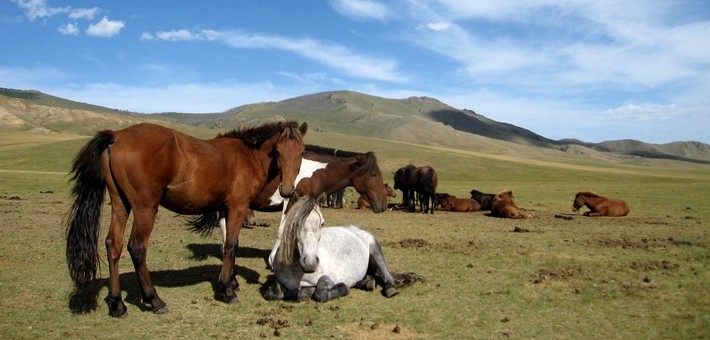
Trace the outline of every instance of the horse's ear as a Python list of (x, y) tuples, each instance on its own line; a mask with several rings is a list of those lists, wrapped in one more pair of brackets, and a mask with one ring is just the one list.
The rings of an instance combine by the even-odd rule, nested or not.
[(305, 122), (303, 122), (299, 128), (300, 131), (302, 136), (305, 135), (308, 129), (308, 124)]
[(317, 203), (320, 207), (321, 206), (327, 203), (327, 196), (325, 192), (322, 192), (317, 198)]
[(277, 121), (277, 126), (279, 133), (281, 133), (285, 130), (283, 122), (279, 121), (278, 123)]
[(367, 162), (367, 155), (363, 154), (357, 154), (356, 157), (358, 163), (362, 164)]

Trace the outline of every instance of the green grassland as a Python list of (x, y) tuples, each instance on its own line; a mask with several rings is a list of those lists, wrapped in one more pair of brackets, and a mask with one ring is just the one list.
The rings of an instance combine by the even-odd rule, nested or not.
[[(272, 225), (241, 230), (238, 259), (239, 305), (227, 305), (215, 299), (217, 278), (221, 264), (218, 233), (205, 237), (187, 231), (184, 218), (161, 208), (150, 242), (148, 264), (158, 290), (171, 312), (155, 316), (141, 304), (137, 280), (128, 254), (124, 250), (120, 281), (129, 310), (125, 319), (110, 319), (106, 303), (108, 270), (104, 263), (99, 280), (84, 291), (75, 293), (65, 265), (63, 220), (71, 203), (67, 173), (72, 159), (89, 137), (22, 133), (0, 133), (0, 309), (0, 330), (6, 338), (70, 337), (77, 338), (252, 338), (282, 336), (296, 338), (503, 338), (710, 338), (710, 231), (707, 225), (710, 215), (710, 166), (659, 160), (633, 159), (610, 160), (569, 156), (562, 153), (488, 154), (470, 150), (455, 150), (312, 131), (306, 135), (306, 142), (354, 151), (375, 151), (386, 180), (392, 184), (392, 171), (409, 163), (434, 166), (439, 176), (439, 190), (465, 198), (473, 187), (486, 192), (513, 189), (517, 204), (537, 217), (525, 220), (500, 220), (481, 213), (436, 213), (432, 215), (394, 211), (377, 214), (353, 209), (354, 193), (348, 190), (346, 209), (323, 209), (328, 225), (359, 224), (374, 233), (382, 243), (392, 272), (414, 272), (426, 278), (388, 300), (378, 292), (352, 290), (349, 296), (328, 303), (264, 301), (259, 291), (271, 276), (264, 262), (275, 237), (279, 213), (258, 213), (256, 217)], [(588, 219), (570, 210), (574, 194), (584, 189), (627, 200), (632, 210), (629, 217)], [(208, 139), (216, 130), (189, 128), (191, 134)], [(106, 201), (101, 232), (105, 235), (110, 207)], [(554, 218), (560, 212), (572, 219)], [(529, 232), (512, 232), (516, 227)]]

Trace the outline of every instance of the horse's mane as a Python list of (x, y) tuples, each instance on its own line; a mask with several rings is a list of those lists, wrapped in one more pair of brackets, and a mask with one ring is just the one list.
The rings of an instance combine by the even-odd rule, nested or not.
[(299, 126), (297, 122), (293, 121), (274, 121), (256, 127), (250, 126), (243, 126), (223, 134), (219, 134), (216, 138), (234, 138), (241, 139), (251, 148), (258, 148), (267, 140), (275, 134), (279, 133), (279, 124), (285, 130), (286, 138), (291, 139), (295, 138), (300, 139), (302, 136), (294, 131), (298, 131)]
[(366, 170), (370, 172), (374, 171), (374, 168), (377, 163), (376, 157), (374, 153), (370, 151), (366, 153), (362, 153), (342, 150), (325, 147), (314, 145), (306, 144), (306, 150), (317, 154), (321, 156), (336, 158), (364, 157), (366, 158), (367, 164)]
[(281, 239), (278, 256), (279, 261), (288, 267), (292, 264), (295, 258), (297, 250), (297, 240), (298, 230), (314, 208), (318, 205), (318, 199), (306, 196), (305, 196), (300, 198), (291, 206), (284, 219), (284, 227)]
[(578, 192), (576, 196), (580, 196), (580, 195), (584, 196), (593, 197), (604, 197), (596, 193), (588, 191), (584, 191), (586, 192)]
[(506, 190), (499, 192), (495, 195), (494, 199), (497, 200), (506, 200), (512, 202), (513, 198), (513, 195), (511, 190)]

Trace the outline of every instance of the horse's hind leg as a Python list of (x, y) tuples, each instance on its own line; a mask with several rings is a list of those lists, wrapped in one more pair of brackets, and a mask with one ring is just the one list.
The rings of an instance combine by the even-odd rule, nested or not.
[(384, 254), (378, 241), (373, 236), (372, 241), (369, 245), (370, 253), (370, 267), (374, 267), (380, 274), (384, 283), (384, 287), (383, 294), (388, 298), (395, 296), (399, 293), (395, 286), (394, 279), (389, 270), (386, 262), (384, 256)]
[(108, 151), (102, 152), (102, 170), (105, 175), (106, 183), (111, 202), (111, 221), (108, 233), (105, 242), (109, 266), (109, 294), (108, 299), (110, 316), (119, 317), (126, 315), (127, 309), (122, 299), (119, 278), (119, 263), (123, 246), (123, 237), (131, 207), (127, 200), (120, 194), (110, 168), (109, 155)]
[(374, 276), (369, 274), (367, 274), (364, 278), (356, 283), (353, 287), (367, 291), (373, 291), (376, 287), (376, 280)]
[(141, 287), (143, 302), (150, 304), (154, 313), (161, 314), (168, 312), (165, 302), (159, 297), (153, 284), (146, 262), (146, 258), (149, 236), (153, 228), (158, 207), (150, 207), (139, 210), (134, 210), (134, 223), (128, 245), (128, 250), (131, 256), (139, 281)]
[(322, 276), (318, 281), (315, 290), (313, 294), (313, 298), (318, 302), (326, 302), (330, 300), (338, 298), (349, 294), (349, 289), (343, 282), (336, 284), (327, 276)]

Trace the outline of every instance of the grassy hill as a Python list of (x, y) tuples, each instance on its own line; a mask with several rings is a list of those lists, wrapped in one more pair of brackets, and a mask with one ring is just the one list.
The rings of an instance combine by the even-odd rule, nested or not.
[(90, 135), (101, 129), (117, 129), (143, 121), (159, 121), (178, 129), (193, 129), (186, 126), (223, 130), (232, 129), (244, 124), (255, 124), (273, 119), (290, 119), (308, 122), (313, 130), (375, 138), (408, 143), (540, 159), (555, 157), (562, 151), (577, 162), (579, 158), (590, 157), (615, 161), (627, 161), (640, 157), (710, 163), (710, 145), (697, 142), (681, 142), (659, 145), (630, 140), (612, 141), (594, 144), (576, 140), (552, 140), (520, 127), (492, 120), (469, 110), (459, 110), (433, 98), (423, 97), (412, 97), (404, 99), (388, 99), (350, 91), (323, 92), (280, 101), (245, 105), (220, 113), (189, 114), (181, 113), (141, 114), (67, 100), (35, 91), (0, 89), (0, 130), (47, 132)]

